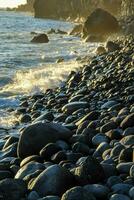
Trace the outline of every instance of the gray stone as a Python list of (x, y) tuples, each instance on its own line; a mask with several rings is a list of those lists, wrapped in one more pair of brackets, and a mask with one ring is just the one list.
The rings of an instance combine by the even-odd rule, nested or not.
[(123, 194), (127, 195), (129, 192), (129, 190), (134, 186), (132, 185), (123, 183), (119, 183), (114, 185), (111, 187), (111, 188), (114, 193)]
[(121, 173), (124, 174), (122, 173), (126, 174), (124, 173), (129, 174), (130, 168), (132, 167), (133, 163), (134, 162), (130, 162), (126, 163), (121, 163), (116, 166), (118, 167), (116, 167), (120, 174)]
[(55, 142), (60, 139), (66, 140), (70, 138), (72, 134), (72, 132), (68, 129), (61, 125), (57, 123), (53, 123), (52, 122), (48, 123), (39, 123), (33, 124), (29, 126), (23, 130), (19, 139), (18, 150), (18, 155), (20, 158), (24, 158), (29, 156), (32, 155), (37, 155), (42, 148), (47, 144), (53, 142)]
[(108, 194), (110, 191), (108, 187), (98, 184), (90, 184), (92, 185), (88, 185), (84, 186), (84, 189), (89, 193), (93, 194), (93, 196), (97, 197), (95, 198), (106, 199)]
[(113, 194), (110, 198), (110, 200), (130, 200), (130, 198), (128, 196), (120, 194)]
[(62, 166), (56, 165), (54, 165), (49, 167), (45, 170), (29, 185), (29, 189), (32, 190), (36, 191), (41, 197), (48, 195), (58, 195), (58, 196), (62, 194), (74, 184), (74, 178), (72, 174), (66, 169), (61, 167)]
[(45, 168), (44, 164), (38, 163), (33, 161), (25, 165), (21, 168), (20, 169), (15, 176), (16, 179), (24, 179), (26, 176), (31, 174), (38, 170), (44, 170)]
[(86, 191), (86, 190), (79, 186), (78, 188), (78, 186), (73, 188), (72, 188), (65, 192), (62, 197), (61, 200), (96, 200), (94, 196)]

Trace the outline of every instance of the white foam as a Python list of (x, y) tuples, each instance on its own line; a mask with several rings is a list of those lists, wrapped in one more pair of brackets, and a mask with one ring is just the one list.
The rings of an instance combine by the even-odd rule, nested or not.
[(75, 70), (79, 68), (81, 64), (75, 61), (70, 61), (72, 62), (67, 62), (51, 64), (46, 64), (43, 66), (36, 69), (34, 68), (27, 71), (20, 71), (16, 73), (12, 83), (9, 84), (4, 87), (1, 91), (2, 94), (2, 92), (7, 93), (5, 92), (12, 93), (13, 95), (26, 94), (26, 93), (30, 94), (39, 92), (44, 91), (49, 88), (54, 88), (59, 86), (65, 79), (71, 70)]

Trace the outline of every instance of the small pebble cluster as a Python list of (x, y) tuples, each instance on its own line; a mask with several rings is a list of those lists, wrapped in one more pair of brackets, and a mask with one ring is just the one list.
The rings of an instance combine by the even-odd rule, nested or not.
[(22, 97), (20, 105), (15, 111), (11, 111), (18, 117), (18, 125), (16, 122), (16, 131), (20, 124), (24, 126), (16, 133), (9, 135), (8, 130), (0, 129), (0, 200), (134, 200), (134, 157), (133, 153), (134, 149), (134, 41), (133, 37), (128, 37), (123, 41), (119, 41), (120, 49), (94, 57), (88, 64), (83, 66), (78, 72), (72, 71), (63, 85), (55, 89), (47, 89), (45, 93)]

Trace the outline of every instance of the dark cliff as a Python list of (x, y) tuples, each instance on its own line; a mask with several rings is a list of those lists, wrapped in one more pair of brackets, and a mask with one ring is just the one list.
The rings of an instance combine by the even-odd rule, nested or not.
[(119, 13), (121, 2), (121, 0), (79, 0), (39, 0), (35, 0), (34, 7), (35, 13), (35, 17), (45, 18), (49, 18), (60, 19), (60, 18), (65, 19), (69, 18), (73, 19), (80, 18), (86, 18), (95, 8), (100, 7), (101, 7), (107, 10), (113, 14), (115, 14), (115, 15)]
[(23, 5), (23, 4), (18, 6), (15, 10), (18, 11), (25, 11), (34, 12), (34, 7), (33, 9), (34, 1), (36, 0), (27, 0), (27, 3)]

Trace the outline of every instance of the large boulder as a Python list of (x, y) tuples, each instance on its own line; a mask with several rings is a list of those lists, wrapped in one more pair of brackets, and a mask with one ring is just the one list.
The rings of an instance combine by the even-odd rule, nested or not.
[(58, 165), (54, 165), (49, 167), (45, 170), (29, 185), (29, 189), (32, 190), (36, 191), (41, 197), (49, 195), (56, 195), (60, 196), (62, 194), (74, 184), (74, 178), (72, 174), (66, 169)]
[(24, 158), (29, 156), (32, 155), (37, 155), (42, 148), (49, 143), (54, 142), (61, 139), (62, 140), (67, 140), (72, 136), (72, 132), (68, 129), (61, 125), (57, 123), (52, 123), (52, 122), (50, 123), (39, 123), (33, 124), (29, 126), (23, 130), (19, 139), (18, 147), (17, 151), (20, 158)]
[(108, 35), (112, 33), (115, 33), (119, 31), (119, 26), (118, 22), (116, 18), (106, 11), (102, 9), (99, 8), (97, 9), (91, 13), (91, 14), (87, 19), (84, 24), (83, 32), (84, 36), (91, 35)]
[(35, 36), (34, 37), (31, 41), (33, 43), (48, 43), (49, 41), (48, 36), (45, 34), (39, 34)]

